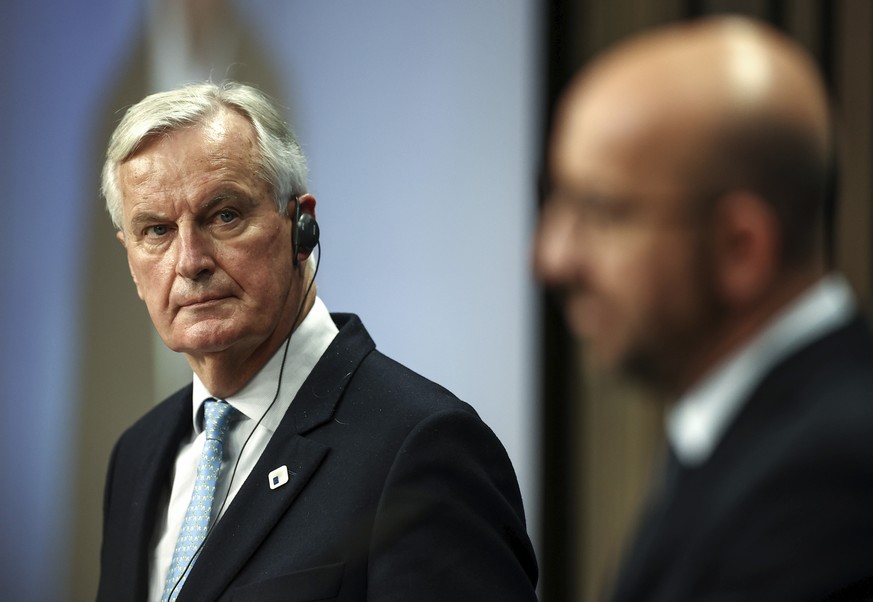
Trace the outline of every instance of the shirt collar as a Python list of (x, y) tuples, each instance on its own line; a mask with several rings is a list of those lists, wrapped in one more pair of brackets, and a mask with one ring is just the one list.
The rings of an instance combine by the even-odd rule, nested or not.
[[(281, 375), (281, 384), (278, 398), (261, 422), (262, 426), (274, 432), (301, 386), (336, 335), (338, 330), (322, 300), (316, 297), (313, 307), (292, 335), (288, 344), (287, 357), (282, 368), (285, 346), (284, 342), (268, 362), (241, 390), (225, 399), (233, 407), (249, 419), (259, 420), (270, 405), (277, 393), (277, 384)], [(195, 373), (193, 379), (193, 421), (195, 435), (202, 431), (202, 420), (198, 420), (200, 409), (205, 400), (213, 397)]]
[(665, 422), (667, 437), (680, 462), (686, 465), (700, 465), (708, 459), (733, 419), (744, 405), (749, 395), (773, 366), (806, 344), (847, 322), (855, 311), (854, 297), (848, 284), (842, 276), (831, 274), (818, 282), (779, 313), (758, 335), (714, 369), (700, 382), (684, 395), (665, 415)]

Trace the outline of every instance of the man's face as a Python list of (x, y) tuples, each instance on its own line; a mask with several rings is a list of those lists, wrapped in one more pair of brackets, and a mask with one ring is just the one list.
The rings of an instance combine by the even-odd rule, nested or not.
[(707, 268), (710, 264), (701, 218), (693, 213), (686, 173), (688, 145), (683, 145), (680, 132), (666, 132), (654, 116), (623, 109), (606, 93), (589, 100), (574, 94), (559, 113), (550, 147), (549, 185), (535, 246), (535, 263), (540, 279), (561, 292), (565, 316), (573, 332), (594, 344), (595, 355), (604, 367), (619, 370), (666, 388), (677, 385), (683, 369), (711, 329), (717, 306)]
[(127, 251), (130, 269), (140, 298), (144, 301), (157, 330), (167, 346), (194, 359), (208, 354), (228, 352), (246, 357), (266, 346), (276, 346), (288, 333), (300, 300), (300, 291), (292, 264), (291, 220), (279, 213), (269, 187), (257, 174), (255, 162), (258, 151), (253, 129), (247, 120), (235, 112), (222, 110), (204, 124), (155, 138), (119, 167), (119, 179), (123, 200), (123, 231), (118, 234)]

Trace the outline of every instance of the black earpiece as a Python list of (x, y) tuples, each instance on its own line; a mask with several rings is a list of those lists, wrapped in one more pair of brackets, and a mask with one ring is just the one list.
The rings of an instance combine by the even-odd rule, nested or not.
[(298, 254), (303, 253), (309, 255), (319, 242), (320, 233), (320, 229), (314, 216), (306, 213), (301, 213), (299, 199), (295, 199), (295, 212), (294, 225), (292, 237), (293, 247), (293, 263), (296, 267), (298, 263)]

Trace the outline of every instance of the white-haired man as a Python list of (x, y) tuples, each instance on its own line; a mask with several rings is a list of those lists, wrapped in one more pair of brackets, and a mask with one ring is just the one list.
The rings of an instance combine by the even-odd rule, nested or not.
[(188, 358), (194, 382), (158, 405), (123, 434), (113, 451), (106, 488), (99, 600), (515, 600), (535, 600), (536, 564), (528, 537), (516, 478), (503, 447), (472, 409), (448, 392), (380, 354), (356, 315), (331, 315), (316, 295), (310, 252), (317, 242), (314, 198), (306, 189), (306, 162), (292, 133), (268, 100), (252, 87), (231, 83), (220, 86), (204, 83), (150, 96), (128, 110), (111, 139), (103, 174), (103, 190), (139, 295), (165, 345)]

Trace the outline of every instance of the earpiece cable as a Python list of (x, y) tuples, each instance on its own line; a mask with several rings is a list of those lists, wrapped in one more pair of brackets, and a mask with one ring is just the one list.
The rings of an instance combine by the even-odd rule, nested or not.
[(223, 500), (218, 510), (215, 514), (216, 520), (210, 525), (204, 538), (197, 548), (168, 595), (168, 599), (172, 599), (175, 591), (191, 568), (193, 562), (198, 556), (217, 523), (226, 505), (237, 469), (244, 451), (254, 433), (279, 398), (284, 370), (291, 338), (299, 325), (298, 321), (314, 284), (321, 263), (321, 246), (320, 241), (316, 243), (317, 249), (316, 266), (309, 284), (303, 296), (294, 320), (292, 324), (294, 329), (286, 339), (275, 395), (271, 402), (255, 424), (245, 440), (235, 461), (230, 476)]

